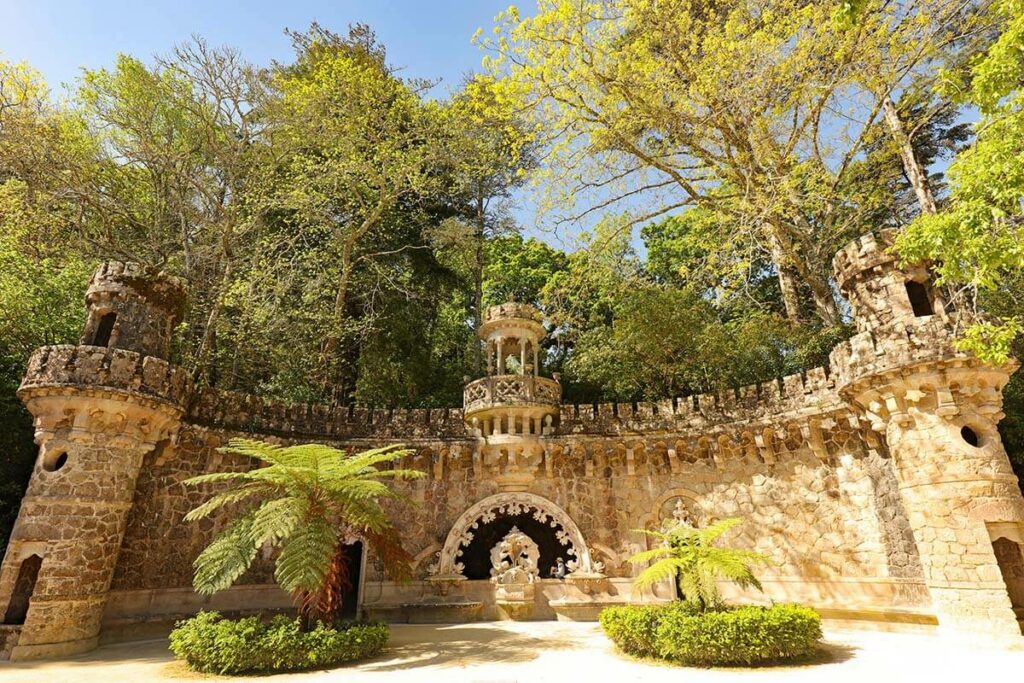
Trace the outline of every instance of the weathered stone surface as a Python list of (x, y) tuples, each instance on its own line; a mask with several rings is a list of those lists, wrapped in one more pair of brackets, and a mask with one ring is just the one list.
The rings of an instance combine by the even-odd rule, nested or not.
[[(675, 518), (695, 525), (735, 515), (746, 519), (729, 542), (768, 553), (776, 564), (764, 572), (765, 595), (747, 594), (738, 599), (800, 600), (833, 616), (933, 623), (961, 636), (1020, 637), (1013, 609), (1024, 597), (1024, 503), (997, 433), (1003, 387), (1014, 367), (990, 368), (954, 349), (951, 321), (938, 294), (927, 288), (926, 268), (898, 269), (885, 236), (859, 239), (836, 255), (836, 279), (852, 306), (859, 333), (832, 352), (830, 366), (732, 391), (635, 404), (559, 405), (557, 392), (536, 390), (558, 382), (539, 377), (537, 351), (543, 332), (535, 311), (520, 303), (489, 310), (482, 336), (488, 350), (489, 377), (467, 385), (466, 409), (384, 410), (283, 403), (210, 389), (190, 399), (185, 374), (160, 359), (163, 326), (174, 319), (174, 285), (148, 288), (132, 268), (111, 269), (90, 302), (91, 312), (116, 300), (131, 303), (126, 319), (140, 325), (138, 348), (50, 347), (34, 355), (20, 393), (36, 418), (40, 456), (0, 574), (0, 607), (7, 604), (22, 559), (39, 552), (44, 559), (25, 624), (12, 641), (14, 657), (90, 646), (103, 622), (117, 625), (197, 610), (205, 601), (190, 592), (192, 562), (224, 520), (185, 524), (182, 517), (208, 495), (181, 484), (199, 473), (250, 469), (253, 463), (217, 451), (231, 436), (250, 435), (280, 443), (320, 441), (350, 450), (403, 442), (413, 450), (398, 466), (424, 470), (425, 479), (400, 484), (414, 505), (391, 505), (391, 512), (415, 561), (412, 584), (388, 584), (371, 551), (362, 596), (364, 609), (414, 620), (439, 612), (495, 619), (503, 613), (491, 581), (466, 580), (460, 566), (472, 538), (504, 515), (528, 514), (554, 529), (573, 565), (568, 581), (540, 578), (530, 612), (536, 619), (596, 614), (602, 605), (669, 597), (668, 586), (640, 595), (631, 590), (629, 557), (648, 546), (649, 537), (637, 532)], [(282, 596), (272, 590), (272, 554), (263, 553), (235, 591), (246, 608), (280, 607)], [(48, 471), (58, 452), (68, 455), (62, 468)], [(917, 307), (911, 304), (907, 281), (917, 282)]]

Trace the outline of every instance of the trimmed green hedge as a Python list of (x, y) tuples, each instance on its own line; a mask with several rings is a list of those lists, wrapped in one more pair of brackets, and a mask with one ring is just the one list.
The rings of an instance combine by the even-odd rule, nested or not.
[(280, 615), (265, 623), (257, 616), (233, 620), (222, 617), (219, 613), (203, 611), (193, 618), (178, 622), (170, 636), (170, 649), (177, 657), (186, 661), (191, 668), (201, 672), (225, 674), (289, 671), (324, 667), (374, 656), (381, 651), (388, 641), (389, 629), (384, 623), (355, 624), (336, 630), (319, 625), (307, 633), (299, 632), (299, 620)]
[(730, 607), (702, 612), (682, 601), (668, 606), (624, 606), (605, 609), (600, 613), (600, 622), (606, 634), (624, 652), (638, 656), (652, 656), (684, 664), (704, 666), (752, 665), (787, 661), (804, 657), (813, 653), (822, 636), (820, 616), (812, 609), (796, 605)]

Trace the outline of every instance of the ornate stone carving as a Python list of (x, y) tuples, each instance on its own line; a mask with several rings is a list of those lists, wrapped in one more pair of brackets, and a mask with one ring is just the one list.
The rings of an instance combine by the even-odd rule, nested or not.
[(451, 527), (441, 552), (437, 570), (438, 575), (462, 574), (464, 568), (458, 560), (462, 555), (462, 548), (472, 541), (473, 531), (481, 525), (492, 521), (501, 515), (514, 515), (531, 512), (534, 518), (555, 528), (561, 527), (558, 534), (559, 542), (566, 547), (566, 554), (574, 557), (578, 569), (589, 571), (593, 569), (589, 550), (577, 525), (559, 506), (537, 495), (526, 493), (500, 493), (479, 501), (464, 512)]
[(490, 574), (492, 582), (499, 584), (510, 584), (533, 583), (539, 576), (538, 564), (540, 556), (540, 551), (535, 541), (514, 526), (497, 545), (490, 552), (491, 566)]

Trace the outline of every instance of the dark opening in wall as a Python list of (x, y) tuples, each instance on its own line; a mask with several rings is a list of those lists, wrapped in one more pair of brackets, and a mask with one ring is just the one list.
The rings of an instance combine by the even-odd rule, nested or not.
[(93, 338), (93, 345), (102, 347), (109, 346), (116, 318), (116, 313), (112, 312), (108, 312), (102, 316), (100, 320)]
[(934, 311), (927, 287), (922, 283), (914, 281), (907, 281), (905, 284), (906, 289), (915, 317), (923, 317), (933, 315)]
[(363, 545), (361, 541), (357, 541), (345, 547), (345, 558), (349, 580), (342, 597), (342, 618), (352, 620), (357, 619), (359, 607), (358, 600), (363, 551)]
[(993, 550), (1012, 606), (1024, 630), (1024, 624), (1021, 620), (1021, 615), (1024, 615), (1024, 555), (1021, 550), (1021, 546), (1015, 542), (1003, 536), (992, 541)]
[(31, 598), (42, 562), (42, 556), (34, 554), (24, 560), (20, 567), (13, 591), (4, 616), (3, 624), (14, 625), (24, 625)]
[(961, 429), (960, 433), (964, 441), (973, 447), (980, 447), (980, 439), (976, 432), (970, 427), (965, 425)]
[(538, 568), (541, 578), (551, 578), (551, 571), (560, 556), (567, 562), (575, 557), (566, 552), (573, 544), (562, 545), (557, 532), (562, 531), (560, 524), (553, 527), (548, 523), (538, 521), (531, 513), (526, 512), (514, 515), (504, 515), (488, 523), (481, 524), (473, 533), (473, 539), (464, 549), (460, 560), (464, 565), (464, 575), (470, 580), (482, 580), (489, 579), (492, 566), (491, 551), (514, 526), (537, 543), (540, 554)]
[(68, 455), (66, 451), (55, 451), (45, 456), (42, 464), (45, 471), (52, 472), (59, 470), (67, 463)]

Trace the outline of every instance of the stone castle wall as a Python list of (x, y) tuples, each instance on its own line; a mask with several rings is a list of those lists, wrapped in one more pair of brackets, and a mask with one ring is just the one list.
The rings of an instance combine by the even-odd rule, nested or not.
[[(836, 281), (851, 305), (858, 333), (832, 350), (829, 367), (720, 393), (633, 404), (558, 405), (558, 382), (540, 377), (536, 353), (543, 331), (530, 307), (494, 307), (480, 333), (487, 345), (488, 377), (468, 384), (464, 409), (384, 410), (284, 403), (215, 390), (193, 393), (184, 372), (163, 359), (180, 310), (181, 282), (125, 264), (105, 265), (96, 273), (87, 296), (90, 313), (82, 345), (46, 347), (34, 355), (19, 393), (35, 417), (40, 457), (0, 572), (0, 607), (17, 616), (27, 585), (35, 585), (24, 621), (0, 627), (0, 652), (21, 659), (84, 651), (104, 633), (138, 635), (141, 623), (179, 618), (203, 607), (241, 611), (288, 607), (289, 599), (273, 586), (269, 548), (235, 587), (209, 598), (191, 591), (192, 562), (226, 520), (182, 521), (208, 493), (184, 487), (184, 480), (203, 473), (245, 470), (254, 463), (218, 451), (231, 437), (247, 436), (279, 443), (323, 442), (348, 450), (400, 443), (412, 450), (398, 467), (421, 469), (426, 478), (400, 484), (412, 505), (392, 505), (391, 512), (414, 562), (414, 581), (399, 586), (384, 580), (371, 549), (359, 602), (369, 615), (395, 619), (594, 618), (603, 605), (670, 598), (670, 586), (635, 594), (629, 557), (651, 545), (643, 532), (674, 518), (698, 525), (737, 515), (745, 520), (728, 542), (767, 553), (775, 564), (761, 573), (764, 593), (731, 594), (738, 600), (795, 600), (815, 606), (830, 617), (935, 624), (962, 637), (1019, 638), (1019, 575), (1024, 575), (1024, 503), (995, 427), (1002, 416), (1002, 389), (1015, 366), (989, 367), (954, 348), (956, 320), (928, 282), (926, 266), (900, 267), (888, 252), (890, 235), (860, 238), (835, 256)], [(550, 524), (575, 566), (564, 580), (541, 578), (529, 589), (465, 577), (461, 557), (477, 532), (500, 516), (532, 515), (533, 523)], [(519, 369), (511, 375), (504, 366), (504, 352), (516, 353)]]
[[(562, 407), (561, 420), (534, 472), (528, 492), (555, 502), (576, 522), (614, 585), (610, 597), (629, 599), (630, 556), (648, 545), (636, 527), (657, 527), (681, 500), (695, 522), (742, 515), (746, 521), (735, 542), (770, 554), (778, 565), (765, 573), (766, 598), (803, 600), (839, 614), (866, 611), (917, 614), (927, 622), (928, 602), (919, 562), (886, 449), (865, 443), (858, 420), (837, 397), (831, 379), (820, 369), (741, 390), (654, 403)], [(126, 619), (137, 606), (133, 593), (189, 588), (193, 559), (211, 538), (215, 523), (184, 524), (181, 517), (204, 498), (199, 492), (186, 490), (181, 481), (204, 472), (233, 470), (250, 466), (216, 450), (232, 436), (250, 436), (284, 442), (321, 441), (358, 449), (400, 441), (416, 449), (400, 466), (425, 470), (427, 478), (404, 485), (417, 507), (395, 509), (408, 549), (417, 559), (415, 584), (384, 591), (386, 600), (416, 601), (430, 594), (427, 571), (457, 517), (472, 504), (498, 492), (502, 464), (484, 462), (458, 411), (329, 409), (318, 406), (284, 404), (245, 396), (207, 392), (194, 408), (174, 447), (143, 467), (113, 586), (124, 611), (110, 610), (110, 620)], [(269, 579), (265, 563), (243, 581), (257, 585)]]

